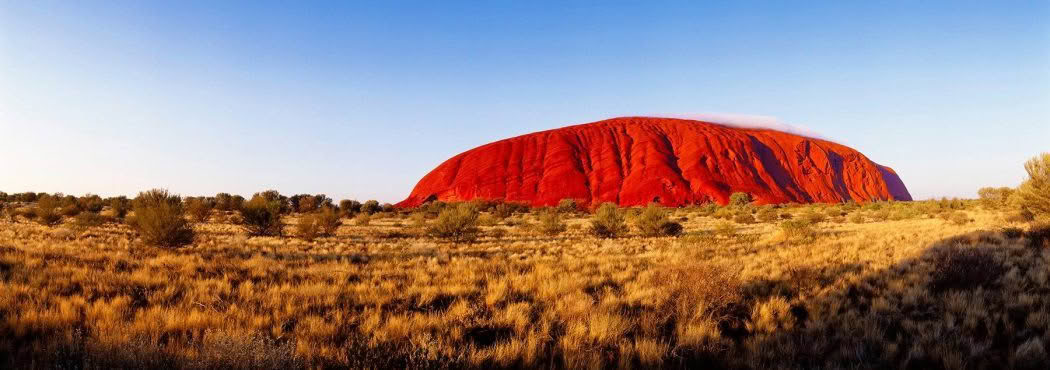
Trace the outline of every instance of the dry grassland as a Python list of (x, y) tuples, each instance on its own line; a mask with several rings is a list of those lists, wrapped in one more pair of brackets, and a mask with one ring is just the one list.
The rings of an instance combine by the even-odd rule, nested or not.
[[(333, 236), (306, 241), (292, 237), (250, 237), (217, 212), (208, 223), (195, 225), (196, 241), (186, 248), (168, 249), (144, 246), (126, 225), (112, 224), (80, 230), (3, 219), (0, 228), (0, 368), (291, 368), (295, 367), (412, 368), (510, 367), (529, 368), (685, 367), (692, 368), (1046, 368), (1050, 331), (1050, 249), (1013, 230), (1000, 212), (969, 205), (964, 211), (970, 223), (916, 213), (903, 220), (872, 221), (873, 211), (855, 210), (862, 216), (829, 218), (814, 226), (815, 234), (785, 235), (776, 222), (737, 224), (700, 215), (695, 209), (675, 209), (672, 219), (681, 220), (686, 233), (679, 237), (596, 239), (586, 232), (587, 214), (570, 218), (567, 232), (552, 237), (536, 232), (537, 214), (518, 214), (483, 229), (482, 238), (473, 243), (450, 243), (421, 235), (420, 227), (410, 216), (373, 216), (366, 226), (346, 220)], [(801, 218), (813, 206), (780, 210)], [(293, 215), (284, 219), (289, 231), (296, 222)], [(897, 207), (923, 207), (919, 201)]]

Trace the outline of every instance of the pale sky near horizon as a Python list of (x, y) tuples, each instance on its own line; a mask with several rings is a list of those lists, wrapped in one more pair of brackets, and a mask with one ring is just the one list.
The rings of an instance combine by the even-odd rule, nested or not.
[(761, 123), (793, 126), (855, 148), (876, 162), (895, 168), (915, 198), (972, 197), (981, 186), (1015, 186), (1024, 178), (1023, 161), (1050, 149), (1050, 1), (959, 2), (675, 2), (462, 2), (18, 1), (0, 0), (0, 192), (34, 191), (133, 195), (144, 188), (163, 187), (184, 195), (212, 195), (221, 191), (245, 195), (272, 188), (285, 194), (324, 193), (332, 197), (400, 202), (426, 172), (455, 154), (495, 140), (541, 130), (621, 116), (695, 116), (705, 114), (753, 118)]

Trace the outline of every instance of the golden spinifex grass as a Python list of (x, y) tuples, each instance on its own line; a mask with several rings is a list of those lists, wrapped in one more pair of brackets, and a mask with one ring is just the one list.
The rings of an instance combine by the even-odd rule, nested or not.
[[(781, 220), (731, 225), (691, 209), (672, 210), (668, 217), (683, 224), (686, 233), (679, 237), (639, 237), (634, 229), (625, 239), (598, 239), (589, 232), (589, 215), (566, 216), (567, 230), (552, 237), (533, 229), (540, 214), (513, 215), (482, 227), (477, 242), (456, 244), (429, 237), (424, 223), (406, 216), (375, 215), (369, 223), (344, 222), (333, 234), (308, 241), (291, 237), (250, 237), (221, 214), (195, 226), (197, 236), (191, 246), (169, 249), (144, 246), (126, 226), (113, 224), (85, 229), (50, 228), (18, 218), (0, 220), (0, 359), (2, 367), (296, 368), (301, 367), (409, 368), (502, 367), (577, 368), (621, 367), (846, 368), (1045, 368), (1050, 340), (1050, 248), (1031, 241), (1022, 224), (1009, 224), (1001, 213), (969, 205), (953, 207), (973, 221), (960, 224), (934, 215), (947, 212), (931, 201), (867, 207), (806, 206), (776, 209)], [(796, 224), (816, 213), (831, 216), (799, 233)], [(289, 230), (297, 224), (294, 216), (283, 219)], [(847, 223), (842, 213), (863, 215)], [(876, 212), (893, 216), (876, 222)]]

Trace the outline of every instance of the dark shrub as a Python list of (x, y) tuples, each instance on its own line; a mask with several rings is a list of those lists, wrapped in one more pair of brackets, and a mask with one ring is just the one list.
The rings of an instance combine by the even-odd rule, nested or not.
[(544, 235), (553, 236), (557, 235), (565, 231), (567, 228), (564, 222), (563, 222), (559, 213), (551, 211), (545, 211), (539, 217), (539, 222), (538, 231)]
[(640, 234), (644, 236), (676, 236), (680, 234), (682, 230), (681, 224), (671, 221), (668, 217), (666, 210), (654, 204), (650, 204), (639, 216), (635, 218), (634, 223)]
[(177, 195), (169, 194), (167, 190), (159, 189), (153, 189), (139, 194), (132, 202), (135, 217), (131, 225), (139, 234), (147, 244), (166, 247), (175, 247), (191, 243), (195, 234), (189, 223), (185, 218), (181, 198)]
[(813, 224), (809, 222), (804, 218), (783, 221), (780, 225), (780, 236), (787, 241), (802, 242), (812, 241), (816, 236), (816, 232), (813, 227)]
[(575, 199), (563, 199), (558, 203), (557, 208), (558, 212), (565, 213), (574, 213), (579, 210), (578, 205)]
[(97, 195), (90, 194), (86, 194), (78, 199), (78, 204), (81, 209), (88, 212), (98, 213), (101, 212), (105, 205), (105, 203), (101, 197)]
[(281, 195), (277, 190), (268, 190), (266, 191), (260, 192), (253, 195), (252, 199), (261, 198), (269, 202), (278, 206), (281, 214), (285, 214), (291, 212), (291, 208), (289, 204), (287, 196)]
[(97, 213), (89, 211), (86, 211), (81, 213), (74, 218), (74, 222), (77, 227), (82, 228), (88, 228), (100, 226), (106, 222), (106, 219)]
[(283, 225), (281, 221), (281, 210), (282, 206), (281, 201), (268, 199), (262, 196), (255, 196), (252, 200), (244, 204), (240, 209), (241, 225), (251, 236), (278, 236), (282, 235), (283, 229)]
[(302, 214), (298, 219), (296, 226), (296, 231), (298, 235), (305, 240), (310, 241), (314, 240), (320, 232), (320, 225), (319, 220), (316, 214)]
[(120, 220), (124, 219), (131, 207), (131, 201), (127, 197), (123, 196), (116, 197), (108, 198), (108, 204), (113, 214), (113, 217)]
[(459, 242), (466, 242), (473, 241), (477, 236), (479, 231), (477, 224), (479, 214), (470, 204), (462, 203), (454, 207), (448, 207), (440, 212), (437, 218), (427, 229), (427, 233), (436, 237)]
[(381, 209), (380, 205), (379, 205), (378, 201), (374, 200), (367, 200), (361, 207), (361, 212), (366, 213), (370, 215), (374, 214), (380, 211)]
[(362, 204), (355, 200), (344, 199), (340, 201), (339, 205), (339, 209), (341, 213), (344, 217), (351, 217), (361, 211)]
[(316, 219), (322, 235), (329, 236), (334, 235), (341, 223), (339, 214), (335, 208), (330, 206), (323, 206), (314, 216)]
[(1025, 235), (1025, 231), (1019, 228), (1015, 227), (1005, 227), (1000, 230), (1003, 236), (1009, 239), (1016, 239)]
[(1024, 235), (1029, 239), (1029, 244), (1034, 247), (1050, 248), (1050, 223), (1039, 223), (1041, 224), (1032, 225)]
[(33, 218), (42, 225), (49, 226), (53, 226), (61, 223), (62, 217), (59, 211), (59, 200), (52, 196), (39, 197), (35, 208), (33, 211)]
[(601, 238), (615, 238), (625, 233), (627, 230), (624, 213), (618, 208), (616, 204), (607, 202), (600, 205), (596, 210), (592, 218), (590, 231), (594, 235)]
[(207, 222), (213, 208), (213, 203), (208, 199), (201, 197), (195, 197), (191, 198), (187, 198), (185, 202), (185, 207), (190, 216), (196, 221), (202, 223)]
[(1005, 272), (1005, 268), (991, 249), (983, 248), (961, 247), (952, 245), (938, 248), (933, 251), (932, 265), (934, 266), (930, 282), (930, 288), (937, 292), (942, 292), (948, 290), (973, 289), (982, 286), (987, 288), (993, 283)]
[(750, 194), (742, 192), (735, 192), (730, 195), (729, 202), (729, 206), (737, 207), (741, 207), (746, 206), (752, 203), (752, 198)]

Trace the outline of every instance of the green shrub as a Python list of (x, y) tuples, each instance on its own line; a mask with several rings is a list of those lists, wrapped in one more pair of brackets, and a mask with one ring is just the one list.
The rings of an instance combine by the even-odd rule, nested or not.
[(35, 207), (32, 212), (32, 218), (35, 218), (36, 222), (46, 226), (54, 226), (62, 222), (62, 216), (59, 211), (59, 200), (52, 196), (43, 196), (38, 199)]
[(702, 216), (710, 216), (712, 215), (721, 208), (717, 204), (713, 203), (706, 203), (697, 208), (698, 214)]
[(752, 198), (750, 194), (742, 192), (735, 192), (730, 195), (729, 200), (729, 206), (736, 207), (743, 207), (748, 205), (752, 203)]
[(497, 218), (501, 220), (505, 219), (511, 216), (514, 212), (514, 206), (510, 204), (506, 203), (499, 203), (493, 207), (492, 211), (492, 215)]
[(606, 202), (600, 205), (596, 210), (591, 222), (591, 233), (596, 236), (602, 238), (616, 238), (623, 234), (627, 231), (627, 227), (624, 214), (615, 204)]
[(1025, 163), (1025, 168), (1029, 178), (1018, 187), (1016, 200), (1017, 208), (1033, 213), (1035, 219), (1050, 219), (1050, 153), (1043, 153), (1039, 156), (1031, 159)]
[(323, 235), (326, 236), (330, 236), (335, 234), (341, 224), (340, 215), (338, 211), (334, 207), (328, 206), (324, 206), (313, 216), (315, 217)]
[(361, 211), (362, 204), (355, 200), (344, 199), (340, 201), (339, 206), (340, 211), (344, 217), (351, 217), (355, 215)]
[(655, 204), (651, 204), (644, 209), (634, 221), (635, 226), (643, 236), (677, 236), (681, 233), (683, 228), (681, 224), (670, 220), (665, 209)]
[(90, 212), (97, 213), (101, 212), (105, 205), (105, 203), (101, 197), (97, 195), (91, 194), (86, 194), (78, 199), (79, 208), (85, 211)]
[(381, 209), (380, 205), (379, 205), (378, 201), (374, 200), (369, 200), (362, 204), (360, 211), (362, 212), (371, 215), (376, 213), (380, 211)]
[(121, 220), (125, 218), (127, 214), (131, 207), (131, 201), (127, 197), (123, 196), (119, 196), (108, 199), (108, 203), (114, 218)]
[(252, 196), (252, 199), (261, 198), (270, 203), (277, 206), (280, 214), (286, 214), (292, 211), (287, 197), (274, 190), (267, 190), (262, 192), (257, 193)]
[(371, 217), (368, 213), (364, 212), (362, 212), (355, 216), (354, 221), (355, 225), (360, 226), (367, 226), (369, 225), (371, 221)]
[(210, 200), (202, 197), (192, 197), (185, 200), (185, 207), (187, 212), (193, 220), (202, 223), (207, 222), (214, 205)]
[(864, 223), (865, 219), (863, 214), (859, 212), (855, 212), (851, 214), (850, 214), (848, 218), (849, 221), (857, 224)]
[(436, 237), (458, 242), (469, 242), (475, 240), (479, 232), (477, 224), (479, 214), (471, 205), (462, 203), (454, 207), (449, 207), (441, 211), (437, 218), (427, 230), (428, 234), (432, 235)]
[(314, 214), (303, 214), (298, 219), (296, 226), (296, 231), (299, 237), (307, 241), (311, 241), (315, 239), (320, 232), (321, 229), (318, 217)]
[(95, 212), (86, 211), (81, 213), (74, 218), (74, 225), (79, 228), (90, 228), (99, 226), (105, 223), (105, 218)]
[(558, 212), (565, 213), (574, 213), (579, 210), (578, 205), (575, 199), (563, 199), (558, 203), (557, 208)]
[(256, 195), (248, 202), (242, 205), (239, 211), (241, 217), (240, 223), (250, 236), (281, 236), (283, 232), (283, 224), (281, 220), (281, 215), (282, 205), (280, 200), (272, 200), (260, 195)]
[(548, 211), (540, 214), (538, 230), (542, 234), (550, 236), (555, 236), (562, 233), (567, 229), (566, 225), (562, 220), (561, 215), (556, 212)]
[(131, 225), (147, 244), (165, 247), (175, 247), (192, 243), (194, 235), (194, 231), (186, 219), (181, 199), (178, 195), (169, 194), (167, 190), (159, 189), (153, 189), (139, 194), (132, 202), (133, 209), (135, 216)]
[(1000, 187), (996, 188), (990, 187), (984, 187), (979, 189), (977, 193), (981, 205), (990, 209), (996, 209), (1008, 205), (1008, 201), (1014, 189), (1007, 187)]
[(805, 218), (785, 221), (780, 224), (780, 236), (784, 239), (790, 241), (812, 241), (816, 236), (816, 232), (813, 227), (813, 223), (808, 222)]

